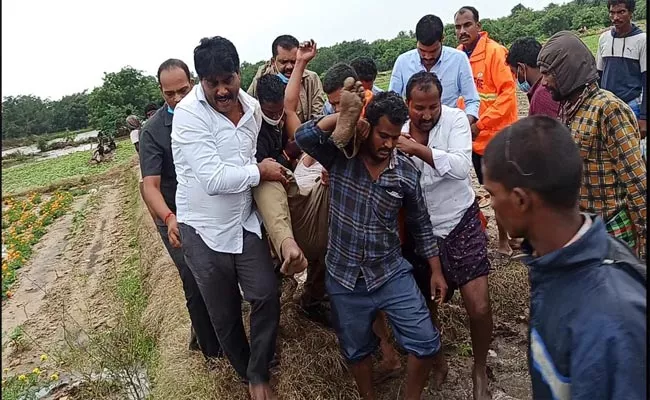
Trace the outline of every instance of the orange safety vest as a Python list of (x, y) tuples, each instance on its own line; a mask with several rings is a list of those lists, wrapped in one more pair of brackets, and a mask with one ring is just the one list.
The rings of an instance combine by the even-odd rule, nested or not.
[[(473, 73), (474, 81), (480, 97), (479, 118), (477, 125), (480, 132), (473, 142), (473, 151), (482, 156), (489, 141), (501, 130), (518, 120), (516, 87), (513, 75), (506, 63), (507, 49), (495, 41), (489, 38), (487, 32), (481, 32), (479, 40), (469, 59)], [(464, 102), (461, 97), (458, 102), (458, 107), (464, 110)], [(457, 48), (463, 52), (463, 44)]]

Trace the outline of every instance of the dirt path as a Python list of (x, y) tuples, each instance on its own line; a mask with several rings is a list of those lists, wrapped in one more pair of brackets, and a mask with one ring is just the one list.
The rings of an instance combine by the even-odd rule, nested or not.
[[(84, 342), (84, 329), (98, 327), (109, 320), (101, 297), (102, 283), (107, 277), (106, 272), (119, 251), (115, 245), (119, 230), (118, 223), (119, 189), (115, 187), (102, 187), (97, 194), (77, 198), (73, 204), (72, 211), (56, 221), (36, 246), (31, 260), (20, 272), (14, 296), (2, 306), (3, 340), (2, 364), (11, 366), (13, 371), (17, 373), (30, 371), (39, 364), (41, 354), (55, 354), (64, 344), (66, 338)], [(7, 338), (18, 326), (23, 332), (25, 346), (18, 346)], [(76, 232), (71, 232), (76, 211), (82, 211), (86, 217)]]

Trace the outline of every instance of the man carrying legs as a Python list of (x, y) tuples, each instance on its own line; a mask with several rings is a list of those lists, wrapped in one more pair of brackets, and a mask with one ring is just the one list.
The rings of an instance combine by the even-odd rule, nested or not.
[[(409, 353), (405, 399), (411, 400), (420, 399), (433, 362), (433, 357), (440, 349), (439, 333), (433, 325), (424, 299), (413, 277), (412, 266), (402, 257), (397, 222), (398, 211), (404, 206), (407, 212), (406, 222), (417, 243), (418, 252), (433, 270), (431, 286), (440, 299), (446, 295), (436, 243), (419, 182), (419, 172), (413, 163), (405, 156), (396, 152), (401, 127), (409, 115), (401, 96), (391, 92), (377, 94), (366, 107), (366, 120), (358, 120), (364, 103), (357, 92), (345, 90), (340, 93), (340, 113), (303, 124), (296, 134), (296, 141), (302, 149), (321, 163), (329, 171), (331, 198), (328, 253), (326, 257), (327, 275), (326, 282), (332, 308), (333, 321), (341, 349), (349, 364), (362, 399), (375, 399), (372, 381), (372, 352), (377, 348), (377, 340), (372, 331), (373, 322), (380, 310), (386, 313), (398, 341)], [(356, 124), (356, 134), (366, 139), (362, 142), (358, 154), (351, 158), (344, 155), (335, 142), (351, 138)]]
[[(267, 159), (257, 164), (255, 159), (256, 143), (262, 120), (259, 102), (240, 89), (240, 64), (237, 51), (231, 42), (221, 37), (203, 38), (194, 51), (195, 68), (200, 82), (175, 108), (172, 129), (172, 148), (178, 184), (176, 198), (180, 236), (186, 260), (197, 282), (223, 350), (238, 374), (249, 381), (251, 397), (255, 400), (275, 398), (270, 387), (269, 364), (274, 357), (280, 309), (277, 283), (268, 245), (262, 234), (261, 225), (253, 207), (252, 189), (262, 181), (274, 181), (287, 182), (284, 168), (275, 160)], [(242, 320), (239, 284), (243, 292), (243, 296), (250, 304), (250, 346), (247, 339)]]

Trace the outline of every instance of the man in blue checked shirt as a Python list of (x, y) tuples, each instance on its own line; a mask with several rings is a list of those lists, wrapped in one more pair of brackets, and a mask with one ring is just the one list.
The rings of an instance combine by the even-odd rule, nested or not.
[(442, 274), (435, 237), (419, 183), (419, 172), (414, 163), (396, 149), (402, 126), (408, 119), (408, 112), (402, 97), (393, 92), (379, 93), (365, 106), (365, 118), (357, 122), (357, 132), (364, 140), (357, 155), (349, 160), (332, 141), (331, 135), (340, 121), (339, 129), (358, 119), (363, 105), (358, 94), (345, 90), (341, 93), (340, 112), (304, 124), (296, 132), (296, 141), (301, 149), (318, 161), (329, 171), (331, 196), (328, 252), (326, 258), (327, 271), (326, 286), (331, 302), (333, 322), (342, 352), (349, 364), (362, 399), (375, 399), (372, 383), (372, 354), (378, 345), (378, 340), (372, 330), (373, 323), (380, 309), (387, 315), (398, 343), (409, 352), (405, 399), (419, 399), (440, 346), (440, 334), (433, 325), (424, 299), (413, 277), (413, 267), (402, 256), (398, 231), (397, 214), (403, 206), (407, 211), (406, 224), (414, 239), (418, 253), (427, 261), (432, 270), (431, 286), (436, 298), (440, 301), (446, 296), (446, 285)]
[(480, 98), (474, 82), (472, 71), (467, 55), (461, 51), (447, 46), (442, 45), (444, 27), (440, 18), (434, 15), (426, 15), (417, 22), (416, 29), (417, 48), (401, 54), (395, 62), (391, 76), (389, 87), (389, 91), (394, 91), (404, 97), (407, 81), (416, 73), (422, 71), (435, 73), (440, 79), (443, 86), (442, 97), (442, 103), (447, 106), (457, 108), (459, 96), (463, 98), (465, 105), (465, 110), (471, 125), (478, 120), (479, 112)]

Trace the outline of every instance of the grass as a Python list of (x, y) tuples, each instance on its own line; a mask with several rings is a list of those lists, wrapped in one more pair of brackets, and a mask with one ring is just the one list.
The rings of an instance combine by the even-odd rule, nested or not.
[[(73, 339), (74, 329), (68, 330), (67, 349), (62, 356), (67, 369), (75, 372), (84, 378), (79, 398), (120, 398), (145, 399), (148, 395), (147, 371), (154, 368), (157, 363), (157, 351), (155, 337), (151, 335), (142, 320), (142, 316), (148, 303), (148, 291), (140, 257), (141, 251), (136, 235), (140, 225), (138, 214), (140, 205), (137, 178), (133, 173), (126, 177), (126, 192), (121, 199), (121, 217), (128, 227), (119, 239), (126, 252), (117, 258), (115, 267), (111, 269), (111, 274), (114, 279), (108, 278), (106, 294), (112, 298), (114, 321), (110, 323), (110, 328), (82, 331), (90, 338), (84, 345)], [(100, 203), (96, 197), (91, 197), (86, 213), (95, 213)], [(102, 373), (103, 379), (91, 379), (98, 373)], [(82, 225), (86, 220), (80, 220), (76, 223)]]
[(2, 139), (2, 146), (4, 150), (16, 147), (20, 147), (35, 144), (40, 140), (49, 141), (55, 139), (64, 138), (68, 136), (73, 136), (82, 133), (88, 132), (94, 129), (89, 127), (90, 128), (86, 128), (74, 131), (63, 131), (51, 133), (47, 133), (39, 135), (28, 135), (23, 137), (17, 138), (12, 138)]
[(83, 151), (70, 154), (53, 159), (28, 163), (2, 169), (2, 196), (21, 191), (30, 190), (55, 183), (62, 180), (75, 177), (91, 177), (103, 173), (116, 166), (126, 164), (135, 155), (135, 149), (128, 139), (117, 143), (117, 149), (113, 160), (94, 165), (89, 163), (91, 155), (89, 151)]
[(387, 71), (379, 72), (374, 83), (375, 85), (383, 90), (388, 90), (391, 74), (391, 70)]

